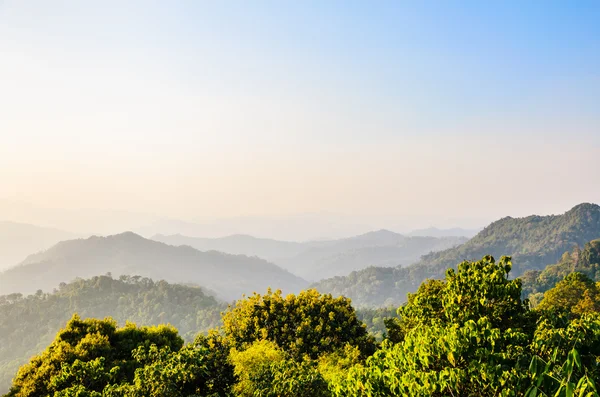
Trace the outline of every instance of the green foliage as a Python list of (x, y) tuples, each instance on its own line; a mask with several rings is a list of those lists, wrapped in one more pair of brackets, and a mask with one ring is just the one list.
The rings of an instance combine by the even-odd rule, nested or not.
[(421, 285), (417, 293), (410, 295), (407, 305), (399, 309), (401, 336), (401, 341), (386, 340), (381, 349), (367, 360), (367, 365), (357, 365), (348, 372), (348, 377), (336, 385), (336, 396), (412, 395), (417, 396), (441, 396), (450, 395), (469, 396), (496, 395), (507, 389), (515, 389), (527, 379), (522, 374), (528, 362), (525, 346), (530, 336), (527, 325), (531, 318), (526, 305), (520, 299), (520, 281), (507, 279), (511, 264), (509, 258), (502, 258), (497, 264), (492, 257), (488, 256), (477, 262), (462, 262), (456, 271), (449, 269), (444, 281), (431, 280)]
[(210, 375), (206, 380), (204, 388), (212, 393), (222, 396), (228, 394), (233, 384), (236, 384), (237, 379), (234, 373), (234, 367), (229, 359), (231, 350), (229, 341), (220, 334), (213, 330), (206, 336), (199, 334), (192, 344), (196, 348), (202, 348), (204, 352), (206, 369)]
[(565, 277), (571, 273), (576, 272), (586, 275), (593, 281), (600, 281), (600, 240), (594, 240), (585, 244), (581, 250), (577, 245), (571, 250), (564, 253), (561, 257), (558, 263), (546, 266), (542, 271), (529, 271), (524, 273), (521, 277), (523, 281), (523, 294), (531, 298), (538, 294), (542, 294), (554, 286)]
[(91, 392), (100, 392), (111, 382), (116, 383), (132, 381), (139, 364), (132, 352), (141, 347), (157, 346), (179, 351), (184, 342), (173, 327), (164, 326), (139, 328), (130, 323), (119, 329), (112, 319), (100, 320), (91, 319), (81, 320), (76, 314), (57, 335), (55, 339), (46, 350), (19, 369), (8, 396), (21, 397), (50, 395), (56, 392), (73, 393), (80, 393), (79, 389), (64, 391), (74, 386), (81, 386)]
[(541, 310), (555, 310), (569, 314), (572, 316), (579, 316), (585, 313), (591, 313), (600, 311), (600, 292), (596, 284), (590, 278), (583, 274), (576, 272), (568, 275), (553, 288), (545, 293), (543, 299), (538, 307)]
[(596, 383), (591, 376), (586, 373), (580, 374), (585, 368), (582, 364), (581, 358), (577, 349), (572, 349), (568, 354), (566, 361), (561, 365), (557, 360), (556, 353), (550, 360), (546, 361), (537, 356), (533, 357), (529, 368), (529, 372), (533, 383), (525, 393), (525, 397), (548, 396), (562, 396), (566, 397), (575, 396), (582, 396), (595, 397), (599, 396)]
[(230, 355), (230, 359), (235, 368), (234, 372), (239, 380), (234, 389), (237, 395), (244, 397), (250, 397), (263, 394), (265, 389), (269, 390), (274, 377), (273, 370), (273, 366), (277, 365), (285, 360), (285, 353), (273, 342), (266, 340), (260, 340), (251, 344), (244, 350), (240, 351), (233, 349)]
[(8, 390), (11, 379), (19, 368), (28, 358), (41, 351), (53, 340), (54, 336), (75, 311), (84, 317), (100, 318), (111, 317), (121, 324), (130, 321), (143, 325), (153, 325), (169, 323), (177, 327), (186, 340), (192, 340), (197, 333), (207, 331), (220, 323), (220, 312), (226, 308), (226, 304), (219, 302), (199, 288), (167, 283), (163, 281), (155, 282), (147, 278), (122, 276), (118, 280), (106, 275), (84, 280), (80, 279), (68, 284), (61, 283), (59, 290), (49, 294), (41, 292), (25, 297), (19, 294), (0, 296), (0, 393)]
[(388, 328), (386, 324), (390, 321), (398, 319), (396, 307), (386, 307), (384, 308), (367, 308), (357, 309), (356, 312), (357, 317), (366, 325), (367, 330), (370, 335), (374, 336), (376, 340), (380, 341), (388, 336)]
[(345, 296), (351, 298), (353, 303), (359, 308), (371, 308), (397, 306), (405, 302), (407, 293), (416, 290), (422, 280), (428, 277), (424, 277), (417, 282), (415, 277), (411, 273), (414, 266), (408, 267), (371, 267), (358, 271), (354, 271), (346, 276), (340, 276), (322, 280), (310, 286), (324, 293), (330, 293), (335, 296)]
[(235, 382), (233, 367), (228, 361), (229, 350), (218, 335), (199, 336), (194, 343), (183, 346), (183, 341), (173, 327), (165, 326), (139, 328), (130, 323), (119, 329), (113, 320), (81, 320), (76, 314), (59, 333), (54, 341), (45, 351), (19, 370), (7, 397), (43, 396), (47, 395), (62, 396), (148, 397), (221, 396), (229, 396), (231, 387)]
[(240, 300), (223, 315), (223, 327), (184, 345), (174, 328), (166, 326), (139, 328), (130, 323), (119, 329), (113, 320), (82, 320), (75, 315), (46, 350), (21, 368), (7, 397), (37, 396), (134, 397), (234, 396), (299, 397), (459, 396), (463, 397), (496, 396), (576, 396), (599, 397), (596, 385), (600, 376), (600, 320), (597, 285), (582, 273), (571, 273), (546, 293), (538, 308), (534, 309), (522, 298), (522, 280), (509, 278), (512, 266), (509, 256), (496, 261), (489, 255), (476, 262), (465, 261), (447, 271), (443, 280), (427, 280), (393, 316), (390, 309), (365, 310), (360, 314), (373, 325), (387, 324), (386, 336), (377, 347), (347, 298), (322, 295), (313, 290), (283, 297), (279, 291)]
[(333, 352), (349, 343), (358, 347), (365, 356), (371, 354), (375, 348), (373, 337), (368, 335), (365, 325), (360, 322), (349, 300), (342, 297), (334, 298), (330, 295), (321, 295), (315, 290), (306, 290), (297, 295), (290, 294), (284, 298), (279, 290), (262, 295), (257, 294), (239, 301), (223, 315), (224, 333), (236, 349), (242, 349), (258, 340), (269, 340), (295, 358), (301, 358), (306, 355), (313, 359), (325, 353)]
[[(560, 308), (547, 308), (540, 312), (529, 312), (527, 302), (521, 300), (521, 281), (507, 278), (512, 266), (508, 257), (496, 262), (489, 256), (477, 262), (462, 262), (456, 271), (449, 269), (444, 281), (432, 280), (422, 284), (417, 293), (409, 296), (408, 303), (398, 310), (400, 320), (394, 323), (400, 330), (401, 338), (387, 340), (365, 365), (358, 364), (351, 368), (345, 377), (334, 378), (332, 388), (337, 396), (448, 396), (501, 396), (536, 395), (569, 395), (570, 391), (595, 394), (594, 380), (598, 378), (597, 363), (600, 356), (599, 314), (586, 314), (571, 321), (569, 316), (557, 314)], [(582, 280), (581, 275), (571, 275), (565, 281)], [(560, 295), (561, 286), (557, 286), (556, 295)], [(576, 302), (568, 307), (578, 307)], [(595, 285), (588, 281), (587, 287)]]
[(294, 360), (273, 342), (264, 340), (254, 342), (242, 351), (232, 350), (230, 358), (235, 367), (235, 374), (239, 377), (239, 381), (234, 388), (236, 395), (243, 397), (261, 396), (268, 397), (326, 397), (332, 395), (329, 391), (328, 384), (320, 372), (316, 361), (311, 360), (307, 357), (299, 360)]

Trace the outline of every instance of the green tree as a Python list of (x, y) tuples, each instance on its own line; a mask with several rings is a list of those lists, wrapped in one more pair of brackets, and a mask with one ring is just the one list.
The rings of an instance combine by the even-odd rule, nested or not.
[(576, 272), (568, 275), (553, 288), (546, 292), (543, 299), (538, 307), (541, 310), (556, 310), (561, 312), (568, 313), (572, 316), (579, 316), (585, 313), (599, 312), (600, 308), (600, 292), (596, 284), (587, 276), (581, 273)]
[(101, 392), (110, 383), (131, 382), (139, 365), (132, 352), (139, 347), (154, 345), (176, 351), (182, 347), (183, 341), (174, 328), (168, 326), (148, 327), (139, 328), (130, 323), (122, 328), (117, 328), (115, 320), (109, 319), (102, 320), (90, 319), (82, 320), (76, 314), (58, 334), (56, 338), (45, 351), (20, 368), (7, 397), (19, 397), (52, 395), (57, 392), (71, 393), (96, 392)]
[(365, 357), (369, 355), (375, 350), (374, 338), (368, 335), (365, 325), (358, 319), (349, 299), (342, 297), (334, 298), (330, 295), (321, 295), (315, 290), (306, 290), (297, 295), (282, 296), (280, 291), (270, 292), (262, 296), (257, 294), (239, 301), (224, 314), (223, 321), (225, 335), (238, 350), (257, 341), (269, 340), (298, 360), (307, 354), (312, 360), (323, 354), (342, 348), (348, 343), (358, 347)]
[(527, 348), (534, 326), (534, 318), (521, 298), (520, 281), (507, 278), (511, 268), (510, 258), (503, 257), (499, 262), (488, 256), (477, 262), (462, 262), (456, 271), (448, 270), (444, 281), (430, 281), (423, 284), (416, 294), (410, 296), (407, 305), (399, 309), (400, 321), (403, 337), (399, 343), (384, 341), (382, 348), (367, 360), (366, 365), (357, 365), (350, 369), (346, 378), (334, 384), (333, 388), (337, 396), (376, 396), (380, 395), (445, 396), (450, 395), (465, 396), (507, 395), (507, 390), (517, 390), (529, 380), (524, 373), (529, 363)]

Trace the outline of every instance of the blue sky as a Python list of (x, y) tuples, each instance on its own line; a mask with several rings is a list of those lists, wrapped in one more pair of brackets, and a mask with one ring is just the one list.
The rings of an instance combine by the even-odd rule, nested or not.
[[(580, 201), (600, 201), (600, 187), (585, 186), (585, 174), (600, 169), (600, 3), (596, 1), (413, 1), (314, 1), (292, 2), (268, 1), (126, 1), (4, 1), (0, 2), (0, 104), (6, 113), (1, 119), (0, 176), (7, 182), (0, 197), (54, 206), (137, 209), (181, 217), (263, 215), (332, 211), (374, 219), (411, 217), (413, 224), (441, 222), (444, 217), (490, 219), (498, 216), (563, 211)], [(517, 193), (511, 198), (477, 201), (465, 192), (491, 188), (507, 183)], [(504, 168), (488, 164), (490, 156), (508, 156), (516, 164)], [(462, 189), (452, 200), (444, 197), (453, 185)], [(203, 188), (190, 186), (189, 180), (203, 180)], [(567, 181), (556, 180), (555, 175), (568, 171)], [(469, 158), (481, 168), (475, 171), (463, 158)]]

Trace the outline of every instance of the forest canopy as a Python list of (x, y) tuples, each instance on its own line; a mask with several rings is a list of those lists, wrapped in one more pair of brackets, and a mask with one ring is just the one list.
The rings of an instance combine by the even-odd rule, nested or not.
[(197, 333), (205, 332), (220, 325), (220, 313), (227, 308), (227, 304), (218, 301), (201, 288), (157, 281), (138, 276), (121, 276), (118, 280), (106, 275), (85, 280), (81, 279), (68, 283), (61, 283), (56, 291), (49, 293), (38, 292), (26, 297), (20, 294), (0, 295), (0, 365), (0, 393), (8, 390), (11, 380), (19, 366), (23, 364), (31, 357), (44, 349), (74, 313), (78, 313), (82, 318), (103, 318), (109, 316), (120, 324), (124, 324), (128, 321), (143, 325), (170, 324), (178, 328), (180, 336), (191, 342)]
[[(600, 316), (595, 305), (586, 305), (586, 299), (596, 296), (595, 283), (580, 273), (570, 274), (554, 288), (547, 291), (538, 308), (531, 309), (528, 301), (522, 298), (522, 280), (510, 278), (511, 259), (505, 256), (498, 261), (487, 255), (482, 260), (462, 263), (446, 272), (444, 279), (427, 281), (397, 311), (397, 317), (387, 320), (385, 339), (378, 344), (368, 333), (347, 298), (337, 298), (311, 290), (283, 297), (278, 291), (243, 298), (223, 313), (223, 325), (186, 344), (173, 327), (137, 327), (131, 323), (119, 328), (113, 319), (98, 320), (73, 317), (45, 350), (20, 369), (7, 396), (298, 396), (529, 396), (580, 395), (598, 396), (596, 386), (600, 373), (596, 363), (600, 355)], [(578, 283), (579, 293), (571, 299), (557, 302), (563, 283)]]

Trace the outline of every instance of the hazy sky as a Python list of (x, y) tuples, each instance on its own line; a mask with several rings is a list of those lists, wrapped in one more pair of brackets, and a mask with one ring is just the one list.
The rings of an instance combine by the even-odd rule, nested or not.
[(581, 201), (600, 203), (600, 2), (596, 1), (297, 1), (102, 1), (0, 0), (0, 197), (41, 207), (115, 209), (189, 220), (241, 216), (275, 216), (324, 212), (338, 214), (375, 226), (471, 226), (506, 215), (561, 213)]

